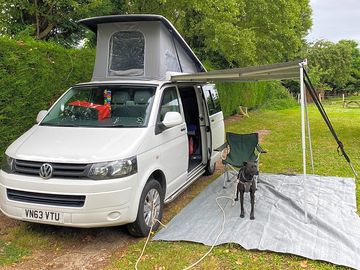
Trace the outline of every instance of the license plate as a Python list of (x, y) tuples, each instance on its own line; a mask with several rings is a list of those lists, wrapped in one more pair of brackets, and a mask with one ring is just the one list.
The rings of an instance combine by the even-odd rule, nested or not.
[(57, 223), (63, 223), (64, 217), (63, 213), (59, 212), (48, 211), (31, 209), (24, 209), (23, 212), (23, 218), (30, 220), (43, 221)]

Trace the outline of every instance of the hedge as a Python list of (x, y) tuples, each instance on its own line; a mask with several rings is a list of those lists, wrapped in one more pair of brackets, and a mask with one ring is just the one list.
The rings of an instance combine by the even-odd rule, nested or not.
[[(38, 111), (48, 109), (67, 88), (75, 83), (89, 81), (91, 77), (96, 51), (87, 49), (67, 49), (52, 43), (36, 41), (29, 39), (23, 41), (0, 37), (0, 162), (3, 153), (8, 145), (34, 124)], [(274, 108), (287, 106), (293, 104), (286, 90), (278, 82), (266, 83), (221, 83), (217, 84), (219, 91), (220, 100), (225, 117), (226, 116), (236, 113), (240, 104), (250, 108), (269, 107)]]
[(76, 83), (87, 81), (91, 78), (93, 65), (95, 54), (94, 50), (78, 49), (67, 49), (55, 44), (31, 40), (17, 41), (4, 37), (0, 37), (0, 159), (7, 146), (20, 135), (36, 123), (35, 119), (39, 110), (48, 109), (53, 102), (70, 86)]
[(275, 81), (273, 82), (255, 82), (233, 83), (218, 83), (216, 84), (219, 94), (220, 101), (224, 115), (227, 116), (239, 113), (239, 106), (245, 106), (251, 109), (269, 109), (274, 110), (288, 108), (296, 105), (295, 101), (286, 88), (283, 87), (280, 82)]

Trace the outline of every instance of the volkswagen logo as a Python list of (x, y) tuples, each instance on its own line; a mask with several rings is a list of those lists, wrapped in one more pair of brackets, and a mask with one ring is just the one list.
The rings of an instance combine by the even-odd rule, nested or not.
[(52, 168), (51, 164), (45, 163), (40, 167), (39, 173), (40, 177), (42, 177), (44, 179), (48, 179), (52, 177), (53, 173), (53, 166)]

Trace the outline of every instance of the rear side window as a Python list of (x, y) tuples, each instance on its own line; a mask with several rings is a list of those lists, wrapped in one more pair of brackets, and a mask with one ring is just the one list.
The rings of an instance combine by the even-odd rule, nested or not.
[(202, 86), (203, 91), (206, 99), (210, 115), (216, 114), (216, 113), (221, 111), (221, 108), (218, 93), (216, 87), (215, 89), (215, 85), (204, 85), (206, 86)]
[(122, 32), (117, 32), (112, 35), (110, 40), (109, 61), (109, 76), (144, 76), (144, 60), (145, 40), (144, 36), (141, 32), (137, 31), (120, 31)]

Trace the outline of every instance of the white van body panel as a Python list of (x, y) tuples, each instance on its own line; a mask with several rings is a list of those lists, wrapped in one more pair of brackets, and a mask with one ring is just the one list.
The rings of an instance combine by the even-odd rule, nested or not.
[[(224, 130), (222, 113), (210, 113), (204, 95), (196, 82), (174, 83), (166, 72), (206, 72), (205, 68), (181, 36), (168, 20), (159, 15), (112, 15), (81, 20), (82, 24), (97, 33), (98, 41), (93, 81), (79, 84), (65, 92), (53, 106), (39, 124), (31, 128), (8, 147), (4, 165), (0, 171), (0, 209), (6, 215), (16, 219), (34, 222), (79, 227), (113, 226), (135, 222), (139, 235), (144, 234), (146, 228), (140, 228), (155, 208), (163, 206), (162, 200), (167, 203), (172, 200), (205, 172), (218, 156), (213, 150), (223, 142)], [(167, 129), (162, 122), (168, 112), (180, 114), (183, 122)], [(161, 100), (168, 87), (172, 87), (176, 92)], [(159, 183), (152, 181), (146, 185), (150, 179), (156, 179)], [(181, 85), (184, 91), (180, 92)]]
[[(103, 180), (60, 178), (53, 178), (45, 180), (36, 175), (10, 174), (0, 170), (0, 209), (6, 215), (12, 218), (34, 222), (76, 227), (95, 227), (112, 226), (130, 223), (135, 221), (143, 188), (155, 171), (164, 176), (165, 201), (169, 198), (173, 199), (189, 183), (202, 174), (207, 162), (215, 162), (217, 152), (212, 151), (211, 158), (203, 155), (203, 163), (193, 171), (188, 171), (188, 162), (189, 156), (187, 128), (185, 121), (181, 124), (156, 134), (157, 118), (164, 88), (175, 85), (158, 81), (150, 116), (147, 126), (136, 128), (104, 128), (80, 127), (41, 126), (41, 123), (35, 125), (10, 145), (6, 151), (7, 155), (15, 159), (41, 162), (66, 163), (70, 164), (81, 163), (89, 164), (117, 160), (137, 156), (137, 173), (127, 177)], [(72, 207), (48, 205), (10, 200), (7, 194), (7, 190), (15, 190), (33, 193), (39, 193), (59, 195), (86, 196), (84, 207)], [(224, 133), (223, 117), (221, 112), (209, 117), (212, 137), (211, 148), (223, 143)], [(47, 221), (24, 218), (24, 210), (29, 210), (60, 213), (63, 218), (59, 221)], [(125, 85), (154, 85), (155, 82), (137, 81), (127, 81)], [(204, 144), (203, 153), (211, 146), (202, 133), (202, 138)], [(93, 82), (80, 85), (95, 85), (106, 84), (105, 82)], [(109, 85), (124, 84), (124, 81), (110, 81)], [(200, 106), (204, 106), (205, 102), (198, 102)], [(203, 112), (208, 113), (206, 108), (202, 108)], [(209, 125), (206, 120), (204, 124)]]
[(17, 146), (12, 156), (17, 159), (37, 161), (72, 163), (92, 163), (116, 160), (130, 157), (136, 154), (140, 144), (142, 143), (146, 134), (146, 128), (122, 128), (121, 132), (115, 128), (68, 127), (52, 126), (34, 126), (30, 134), (22, 140), (22, 143)]
[(186, 130), (185, 123), (180, 125), (169, 129), (157, 135), (162, 142), (160, 149), (160, 161), (164, 169), (164, 173), (167, 180), (167, 188), (166, 195), (172, 194), (175, 191), (185, 182), (187, 177), (188, 157), (188, 147), (187, 149), (188, 142), (186, 134)]
[(214, 103), (214, 99), (218, 100), (218, 94), (216, 88), (214, 84), (207, 84), (198, 87), (202, 89), (206, 102), (204, 102), (204, 106), (209, 116), (209, 125), (210, 129), (207, 135), (208, 139), (211, 143), (210, 166), (212, 166), (220, 157), (221, 153), (218, 151), (213, 151), (225, 143), (225, 132), (224, 117), (222, 112), (220, 108), (216, 108), (216, 104)]
[(5, 154), (12, 157), (16, 152), (18, 148), (22, 145), (33, 132), (37, 129), (38, 125), (35, 125), (32, 127), (23, 134), (18, 138), (6, 149)]
[(210, 125), (212, 137), (212, 147), (211, 160), (211, 164), (215, 163), (220, 157), (220, 153), (219, 151), (215, 151), (213, 150), (219, 147), (224, 143), (225, 139), (225, 135), (224, 130), (225, 130), (223, 113), (221, 111), (217, 113), (210, 116)]
[[(60, 213), (64, 215), (63, 222), (44, 222), (33, 220), (29, 221), (75, 227), (97, 227), (118, 225), (130, 222), (135, 220), (137, 212), (137, 208), (131, 206), (136, 204), (136, 197), (132, 194), (137, 191), (138, 179), (138, 175), (133, 175), (126, 178), (102, 181), (84, 180), (81, 181), (57, 178), (50, 181), (45, 181), (39, 177), (17, 175), (15, 174), (7, 174), (0, 170), (0, 203), (2, 212), (6, 215), (16, 219), (29, 220), (23, 217), (25, 209), (46, 211)], [(42, 204), (26, 203), (10, 200), (7, 197), (7, 189), (23, 190), (23, 191), (40, 193), (70, 195), (85, 195), (86, 199), (84, 207), (78, 208), (62, 206), (54, 206)]]

